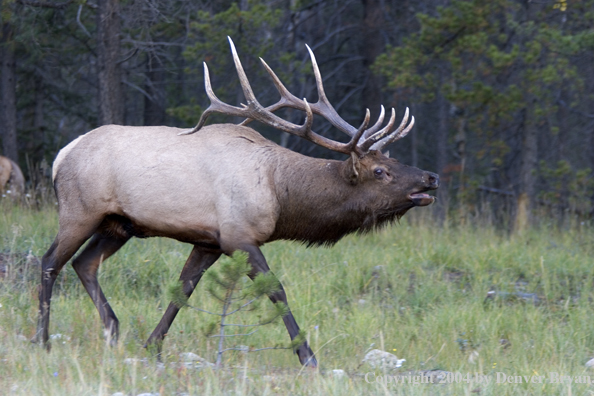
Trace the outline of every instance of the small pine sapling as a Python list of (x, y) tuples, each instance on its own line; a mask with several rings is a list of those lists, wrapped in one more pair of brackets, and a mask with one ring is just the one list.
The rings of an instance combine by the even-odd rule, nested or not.
[(254, 348), (245, 346), (236, 346), (225, 348), (224, 344), (226, 338), (253, 335), (258, 329), (244, 333), (238, 333), (228, 334), (229, 328), (246, 328), (263, 326), (269, 324), (286, 315), (289, 311), (287, 306), (281, 302), (275, 303), (273, 309), (264, 315), (259, 314), (257, 324), (244, 324), (228, 323), (228, 317), (241, 311), (261, 311), (259, 301), (261, 297), (271, 295), (280, 290), (280, 283), (272, 273), (259, 273), (249, 285), (243, 281), (251, 271), (251, 267), (247, 261), (247, 253), (237, 251), (230, 257), (223, 259), (218, 270), (208, 271), (205, 275), (208, 293), (219, 303), (221, 308), (220, 312), (213, 312), (191, 306), (187, 302), (187, 298), (183, 291), (181, 282), (177, 282), (169, 288), (169, 297), (179, 308), (186, 307), (212, 315), (218, 316), (218, 319), (207, 324), (203, 329), (206, 336), (219, 338), (217, 350), (216, 367), (221, 367), (223, 353), (232, 350), (247, 352), (253, 352), (271, 349), (295, 349), (305, 341), (305, 333), (301, 333), (287, 346), (278, 345), (271, 347)]

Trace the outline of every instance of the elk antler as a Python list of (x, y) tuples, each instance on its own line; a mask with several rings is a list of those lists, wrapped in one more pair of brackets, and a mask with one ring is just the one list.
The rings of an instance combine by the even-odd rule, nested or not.
[[(367, 129), (370, 117), (368, 108), (364, 120), (361, 126), (357, 129), (341, 118), (326, 97), (320, 72), (314, 54), (310, 47), (306, 45), (312, 61), (319, 99), (317, 103), (309, 104), (306, 99), (300, 100), (289, 92), (265, 61), (261, 59), (262, 63), (272, 79), (281, 96), (279, 102), (265, 109), (256, 99), (236, 51), (233, 41), (228, 37), (234, 61), (242, 89), (248, 104), (236, 107), (224, 103), (217, 98), (212, 89), (207, 65), (204, 63), (205, 88), (211, 104), (203, 113), (196, 127), (191, 130), (181, 134), (190, 134), (199, 130), (204, 124), (208, 116), (214, 112), (248, 118), (240, 125), (244, 125), (253, 120), (257, 120), (278, 129), (298, 136), (331, 150), (347, 154), (354, 152), (361, 156), (371, 149), (376, 149), (380, 150), (387, 145), (405, 136), (410, 130), (414, 124), (414, 116), (408, 127), (404, 128), (408, 120), (408, 108), (400, 125), (396, 130), (392, 130), (395, 119), (395, 112), (393, 108), (390, 120), (386, 126), (380, 130), (384, 117), (385, 112), (382, 105), (379, 119), (371, 128)], [(314, 132), (311, 128), (313, 120), (313, 113), (321, 115), (337, 128), (352, 138), (348, 143), (337, 142), (324, 137)], [(304, 125), (296, 125), (276, 116), (273, 112), (284, 107), (290, 107), (307, 112)]]
[[(389, 123), (383, 128), (379, 130), (384, 120), (385, 110), (382, 104), (379, 118), (375, 124), (364, 132), (363, 138), (358, 144), (358, 152), (365, 153), (371, 149), (381, 150), (389, 144), (405, 136), (412, 128), (414, 124), (414, 117), (412, 117), (410, 124), (406, 127), (409, 112), (407, 107), (403, 120), (397, 130), (392, 130), (395, 117), (395, 110), (392, 108), (392, 115)], [(322, 116), (338, 129), (353, 138), (357, 130), (340, 117), (328, 100), (323, 86), (321, 74), (314, 54), (310, 47), (306, 44), (311, 59), (314, 72), (319, 99), (317, 103), (310, 104), (312, 112)], [(281, 95), (281, 99), (275, 104), (266, 108), (269, 111), (275, 111), (284, 107), (289, 107), (304, 111), (303, 102), (299, 100), (287, 90), (273, 70), (261, 59), (262, 63), (272, 79), (277, 89)], [(246, 120), (241, 124), (245, 124), (251, 120)]]
[(312, 111), (305, 98), (299, 108), (306, 112), (306, 119), (303, 125), (297, 125), (289, 122), (277, 116), (262, 106), (255, 97), (236, 51), (233, 41), (228, 37), (235, 65), (240, 81), (241, 86), (248, 104), (241, 107), (237, 107), (226, 104), (217, 98), (212, 89), (207, 65), (204, 63), (205, 88), (208, 96), (211, 101), (211, 105), (204, 111), (196, 127), (189, 131), (181, 134), (190, 134), (199, 130), (204, 124), (208, 116), (213, 112), (220, 112), (224, 114), (249, 118), (254, 119), (281, 130), (298, 136), (331, 150), (347, 154), (355, 150), (358, 142), (366, 128), (369, 121), (369, 111), (362, 125), (353, 135), (350, 142), (345, 144), (328, 139), (314, 132), (311, 128), (313, 117)]

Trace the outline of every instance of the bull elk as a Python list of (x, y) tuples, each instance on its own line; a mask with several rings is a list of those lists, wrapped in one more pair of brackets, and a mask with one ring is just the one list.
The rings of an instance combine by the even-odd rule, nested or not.
[[(49, 348), (48, 332), (52, 287), (62, 267), (89, 238), (89, 243), (73, 261), (72, 265), (99, 312), (108, 338), (118, 340), (118, 320), (103, 293), (97, 279), (97, 271), (101, 262), (115, 253), (132, 237), (168, 237), (194, 245), (180, 275), (184, 293), (189, 297), (204, 273), (222, 254), (229, 255), (238, 250), (246, 251), (251, 268), (250, 278), (270, 270), (259, 246), (280, 239), (297, 241), (312, 245), (332, 245), (348, 233), (370, 231), (395, 220), (413, 207), (430, 205), (435, 199), (426, 192), (439, 186), (438, 175), (399, 163), (380, 152), (390, 143), (405, 136), (413, 126), (414, 118), (408, 124), (408, 108), (401, 123), (396, 127), (394, 109), (387, 124), (383, 128), (384, 110), (375, 125), (369, 127), (369, 110), (360, 128), (351, 126), (337, 114), (325, 95), (321, 77), (313, 52), (309, 48), (320, 101), (311, 104), (292, 95), (263, 60), (262, 62), (282, 97), (277, 104), (264, 108), (255, 98), (232, 41), (229, 39), (234, 62), (248, 104), (237, 107), (223, 103), (215, 96), (210, 83), (208, 67), (204, 64), (205, 88), (212, 104), (202, 115), (196, 127), (188, 130), (162, 126), (157, 127), (103, 126), (77, 138), (59, 152), (53, 166), (53, 182), (59, 204), (59, 230), (53, 243), (43, 258), (36, 340)], [(203, 126), (208, 116), (214, 112), (246, 118), (243, 124), (256, 120), (334, 151), (350, 155), (345, 161), (311, 158), (281, 147), (244, 125), (224, 124)], [(333, 141), (312, 131), (313, 113), (322, 116), (351, 138), (348, 143)], [(147, 345), (155, 345), (160, 352), (163, 340), (180, 308), (171, 302), (161, 320), (147, 341)], [(304, 125), (295, 125), (272, 113), (283, 106), (306, 112)], [(306, 341), (296, 349), (301, 364), (316, 367), (318, 362)], [(290, 311), (282, 318), (292, 340), (299, 334), (299, 327)], [(269, 299), (287, 304), (287, 296), (282, 288)]]
[(3, 193), (7, 190), (11, 190), (12, 193), (15, 197), (23, 193), (25, 188), (25, 180), (22, 172), (19, 166), (15, 162), (8, 158), (0, 155), (0, 192)]

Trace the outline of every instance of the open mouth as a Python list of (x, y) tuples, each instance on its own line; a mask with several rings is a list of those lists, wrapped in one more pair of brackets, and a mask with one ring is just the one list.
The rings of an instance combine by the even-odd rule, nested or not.
[(411, 202), (412, 201), (415, 206), (426, 206), (431, 204), (435, 201), (435, 197), (425, 193), (414, 193), (409, 195), (408, 198)]

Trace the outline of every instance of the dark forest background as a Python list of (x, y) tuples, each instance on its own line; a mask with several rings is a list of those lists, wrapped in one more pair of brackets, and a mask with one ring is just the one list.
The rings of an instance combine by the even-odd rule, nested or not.
[[(233, 105), (244, 101), (232, 63), (226, 36), (232, 36), (256, 94), (264, 105), (275, 103), (279, 95), (257, 59), (262, 56), (296, 96), (317, 100), (313, 74), (305, 45), (309, 44), (318, 58), (328, 97), (345, 120), (359, 126), (368, 107), (375, 121), (381, 105), (396, 108), (399, 119), (408, 105), (417, 121), (411, 134), (390, 148), (390, 154), (405, 163), (438, 172), (443, 180), (434, 211), (437, 220), (482, 218), (511, 229), (521, 229), (545, 216), (561, 221), (591, 221), (594, 209), (594, 0), (413, 0), (272, 0), (210, 1), (190, 0), (70, 0), (64, 1), (0, 0), (0, 136), (3, 154), (17, 161), (29, 176), (49, 167), (59, 149), (81, 134), (103, 124), (194, 126), (208, 103), (204, 90), (202, 61), (209, 63), (214, 90), (221, 99)], [(338, 156), (293, 136), (253, 125), (266, 136), (280, 144), (307, 155), (330, 157)], [(321, 119), (314, 124), (317, 132), (342, 141), (344, 137)], [(280, 111), (282, 116), (296, 123), (303, 120), (300, 111)], [(209, 122), (219, 122), (225, 119), (213, 117)]]

